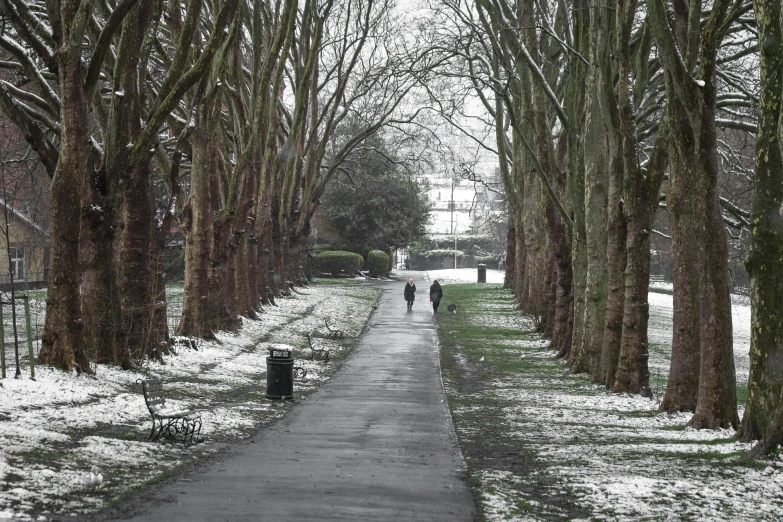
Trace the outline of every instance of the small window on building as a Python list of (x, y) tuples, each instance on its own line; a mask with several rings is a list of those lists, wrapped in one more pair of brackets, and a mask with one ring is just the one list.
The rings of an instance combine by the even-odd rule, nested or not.
[(11, 269), (15, 280), (22, 280), (25, 276), (25, 252), (24, 247), (10, 247), (9, 251), (10, 255)]
[(439, 202), (441, 199), (441, 194), (442, 193), (438, 192), (437, 199)]

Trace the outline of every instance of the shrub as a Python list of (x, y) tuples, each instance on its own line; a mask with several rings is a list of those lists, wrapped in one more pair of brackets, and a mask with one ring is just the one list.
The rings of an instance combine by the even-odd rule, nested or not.
[(388, 272), (389, 257), (385, 252), (378, 250), (373, 250), (368, 253), (367, 262), (368, 269), (371, 277), (385, 277)]
[(476, 258), (477, 264), (486, 264), (487, 268), (494, 269), (498, 269), (498, 259), (494, 256), (484, 256)]
[(323, 244), (314, 245), (311, 250), (315, 253), (318, 253), (335, 250), (335, 249), (334, 245), (326, 243), (321, 243)]
[(361, 269), (364, 260), (361, 255), (345, 251), (327, 251), (318, 253), (313, 256), (313, 261), (316, 271), (324, 273), (328, 273), (335, 277), (339, 275), (354, 275)]

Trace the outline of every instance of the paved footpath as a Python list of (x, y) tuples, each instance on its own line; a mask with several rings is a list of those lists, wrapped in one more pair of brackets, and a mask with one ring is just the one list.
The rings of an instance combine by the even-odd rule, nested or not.
[(456, 440), (441, 381), (436, 336), (428, 296), (430, 282), (422, 279), (422, 273), (402, 272), (416, 280), (418, 298), (412, 312), (407, 312), (403, 294), (405, 281), (384, 284), (381, 300), (358, 347), (328, 383), (288, 413), (284, 419), (263, 431), (250, 443), (237, 445), (208, 466), (166, 484), (140, 502), (128, 502), (141, 510), (127, 521), (319, 521), (326, 520), (385, 521), (472, 521), (476, 515), (472, 497), (464, 478), (464, 465)]

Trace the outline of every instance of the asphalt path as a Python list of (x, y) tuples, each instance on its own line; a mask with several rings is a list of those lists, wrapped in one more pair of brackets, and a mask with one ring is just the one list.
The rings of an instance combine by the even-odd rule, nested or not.
[(408, 313), (403, 296), (404, 281), (383, 284), (383, 295), (356, 350), (327, 384), (296, 407), (282, 420), (253, 437), (253, 442), (235, 446), (207, 466), (161, 485), (144, 496), (143, 502), (129, 500), (135, 514), (110, 520), (155, 521), (330, 521), (472, 521), (476, 518), (473, 499), (464, 478), (465, 466), (461, 457), (441, 381), (437, 341), (428, 294), (429, 285), (422, 273), (404, 272), (405, 277), (413, 276), (418, 288), (414, 310)]

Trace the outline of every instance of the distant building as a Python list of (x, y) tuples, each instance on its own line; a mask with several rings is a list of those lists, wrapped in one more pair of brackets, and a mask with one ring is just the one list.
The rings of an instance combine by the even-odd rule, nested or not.
[(16, 289), (42, 288), (48, 284), (49, 242), (49, 188), (51, 180), (35, 154), (30, 154), (28, 145), (19, 129), (4, 115), (0, 113), (0, 290), (9, 290), (12, 273)]
[(467, 179), (429, 178), (429, 196), (432, 204), (431, 222), (427, 229), (427, 235), (435, 240), (454, 235), (494, 235), (496, 222), (501, 217), (505, 223), (506, 200), (502, 192), (502, 186), (499, 173), (496, 169), (487, 179), (478, 178), (474, 180)]
[[(33, 221), (20, 210), (13, 207), (0, 200), (0, 289), (6, 291), (10, 289), (10, 282), (12, 273), (16, 289), (21, 290), (44, 287), (48, 284), (49, 252), (48, 235), (42, 227)], [(5, 226), (5, 214), (3, 210), (4, 204), (8, 217), (8, 243), (6, 243)]]

